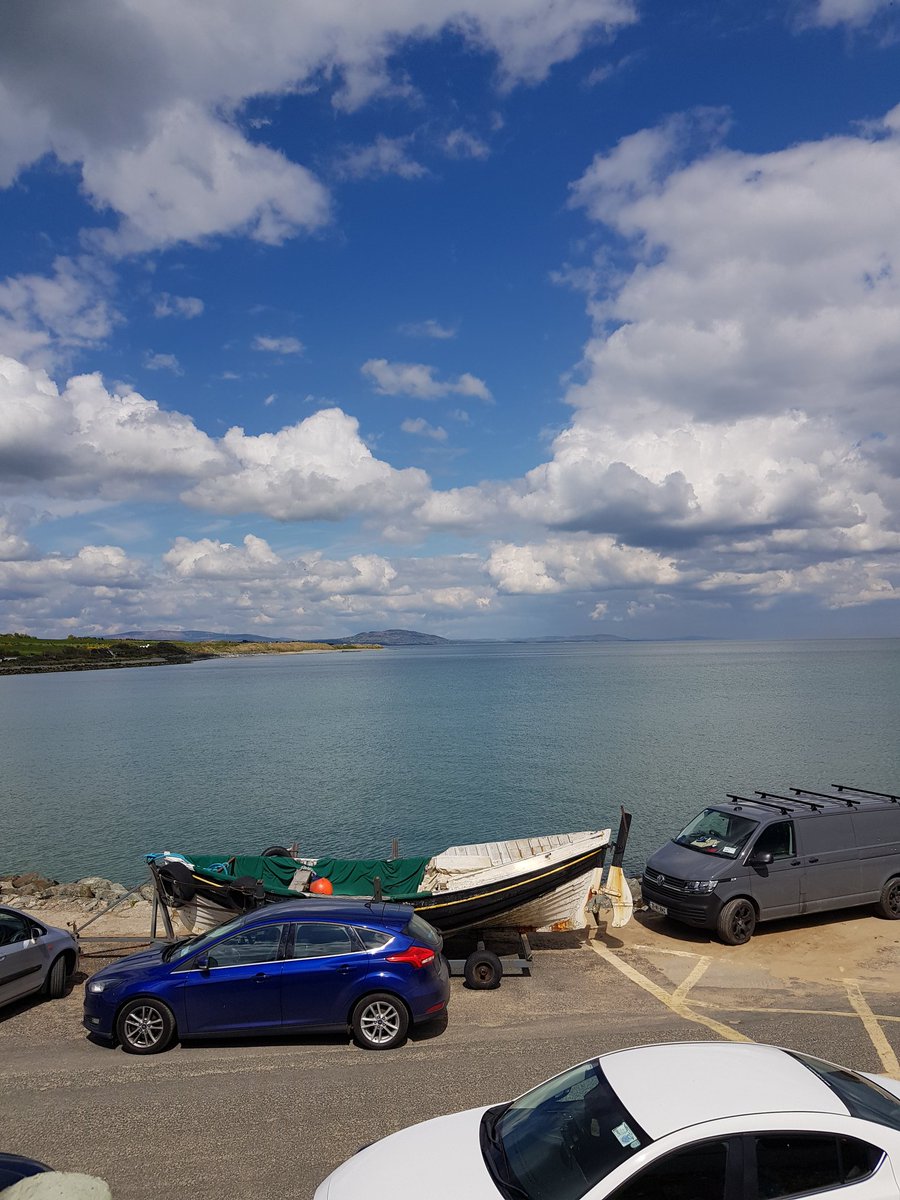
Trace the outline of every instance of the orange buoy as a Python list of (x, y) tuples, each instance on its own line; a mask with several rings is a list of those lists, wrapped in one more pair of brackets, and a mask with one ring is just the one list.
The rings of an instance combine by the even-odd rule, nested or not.
[(323, 877), (319, 877), (312, 881), (310, 885), (310, 892), (314, 894), (323, 895), (333, 895), (333, 886), (329, 879)]

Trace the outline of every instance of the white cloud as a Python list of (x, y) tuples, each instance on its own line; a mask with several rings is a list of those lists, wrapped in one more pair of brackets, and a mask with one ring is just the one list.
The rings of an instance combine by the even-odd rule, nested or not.
[(282, 354), (304, 354), (305, 347), (297, 338), (290, 336), (274, 337), (276, 336), (257, 335), (253, 342), (253, 349), (260, 351)]
[(419, 469), (396, 470), (374, 457), (359, 435), (358, 421), (336, 408), (321, 410), (297, 424), (272, 433), (249, 436), (240, 428), (231, 428), (221, 440), (221, 450), (227, 455), (232, 470), (204, 479), (182, 496), (188, 503), (222, 513), (263, 512), (280, 520), (339, 519), (358, 514), (387, 514), (401, 512), (420, 502), (429, 490), (428, 476)]
[(411, 141), (409, 137), (391, 138), (379, 134), (370, 146), (347, 148), (335, 164), (335, 173), (339, 178), (356, 180), (391, 175), (406, 179), (419, 179), (429, 174), (426, 168), (409, 156), (408, 147)]
[(423, 337), (441, 340), (451, 339), (457, 337), (457, 329), (443, 324), (432, 318), (421, 322), (401, 325), (399, 331), (404, 335), (416, 337)]
[(447, 134), (443, 141), (443, 148), (450, 157), (461, 158), (486, 159), (490, 154), (490, 147), (480, 138), (471, 132), (458, 127)]
[(145, 368), (153, 371), (162, 370), (166, 370), (178, 375), (182, 375), (183, 371), (177, 358), (174, 354), (149, 352), (145, 355), (144, 362)]
[[(682, 585), (713, 578), (713, 590), (759, 574), (774, 595), (805, 588), (828, 603), (845, 603), (847, 575), (828, 566), (837, 559), (858, 564), (859, 594), (873, 598), (897, 595), (888, 581), (900, 540), (900, 424), (895, 396), (900, 360), (896, 331), (900, 326), (900, 232), (890, 197), (900, 192), (900, 110), (893, 111), (876, 131), (854, 137), (836, 137), (765, 155), (740, 154), (720, 147), (721, 119), (704, 113), (699, 131), (682, 118), (634, 135), (595, 161), (573, 188), (574, 200), (632, 246), (636, 267), (590, 301), (597, 328), (584, 353), (585, 381), (568, 389), (575, 419), (554, 441), (552, 458), (517, 483), (434, 494), (423, 505), (422, 520), (437, 525), (480, 524), (512, 515), (529, 524), (616, 538), (621, 545), (674, 548)], [(528, 546), (502, 550), (503, 580), (541, 592), (566, 586), (557, 569), (543, 568), (544, 551)], [(685, 157), (698, 138), (713, 147), (693, 160)]]
[(413, 96), (412, 83), (392, 73), (391, 57), (405, 41), (433, 38), (450, 29), (475, 48), (497, 57), (502, 86), (541, 81), (554, 64), (574, 57), (597, 33), (612, 33), (637, 19), (629, 0), (487, 0), (461, 7), (455, 0), (394, 0), (363, 6), (348, 0), (261, 0), (251, 7), (239, 0), (191, 7), (169, 0), (137, 7), (124, 0), (86, 0), (78, 8), (20, 5), (7, 12), (0, 52), (4, 120), (0, 138), (0, 185), (11, 183), (21, 170), (48, 153), (81, 169), (85, 192), (98, 207), (116, 212), (121, 225), (101, 241), (111, 252), (127, 252), (239, 232), (270, 244), (322, 225), (329, 215), (327, 192), (307, 169), (258, 142), (259, 118), (248, 120), (254, 140), (244, 135), (235, 118), (248, 98), (332, 86), (334, 105), (352, 110), (377, 95)]
[(163, 292), (153, 299), (153, 313), (156, 318), (175, 317), (186, 319), (192, 319), (201, 315), (204, 310), (204, 303), (200, 298), (188, 296), (178, 296)]
[(893, 0), (815, 0), (809, 12), (809, 19), (812, 24), (827, 27), (832, 27), (842, 24), (853, 26), (863, 26), (879, 14), (893, 7)]
[(596, 621), (602, 620), (608, 615), (609, 606), (607, 602), (597, 602), (594, 606), (590, 614), (591, 620)]
[(99, 265), (84, 257), (77, 260), (59, 256), (54, 263), (52, 275), (26, 274), (7, 278), (0, 283), (0, 352), (40, 366), (52, 366), (66, 357), (66, 352), (96, 345), (103, 341), (121, 319), (110, 299), (111, 279)]
[(442, 426), (433, 426), (421, 418), (406, 418), (401, 424), (401, 430), (411, 435), (422, 436), (442, 443), (447, 440), (447, 432)]
[(83, 188), (97, 208), (110, 208), (124, 216), (116, 231), (98, 231), (95, 242), (109, 253), (126, 254), (171, 245), (180, 241), (199, 242), (213, 235), (240, 233), (273, 246), (303, 230), (316, 230), (329, 220), (329, 202), (325, 189), (308, 170), (268, 147), (249, 143), (236, 128), (186, 102), (159, 116), (150, 139), (137, 147), (100, 151), (83, 161)]
[(613, 587), (638, 586), (675, 583), (679, 573), (672, 562), (649, 550), (620, 545), (611, 537), (580, 537), (537, 544), (502, 544), (494, 547), (487, 564), (487, 572), (501, 591), (516, 594), (544, 594), (568, 591), (591, 591)]
[(357, 421), (337, 408), (323, 410), (277, 432), (252, 436), (234, 427), (218, 440), (207, 436), (187, 415), (168, 411), (134, 391), (108, 392), (97, 374), (72, 377), (61, 393), (44, 371), (32, 370), (13, 360), (0, 358), (0, 490), (21, 496), (92, 497), (103, 502), (140, 496), (163, 498), (182, 488), (186, 503), (221, 513), (260, 512), (281, 520), (336, 519), (354, 515), (393, 516), (419, 506), (431, 489), (427, 473), (415, 468), (397, 470), (375, 457), (360, 437)]
[(373, 382), (379, 394), (396, 396), (401, 395), (424, 399), (434, 399), (451, 394), (464, 395), (490, 402), (492, 397), (484, 381), (469, 373), (464, 373), (455, 380), (442, 381), (435, 378), (435, 368), (424, 364), (393, 362), (383, 359), (371, 359), (362, 365), (361, 373)]

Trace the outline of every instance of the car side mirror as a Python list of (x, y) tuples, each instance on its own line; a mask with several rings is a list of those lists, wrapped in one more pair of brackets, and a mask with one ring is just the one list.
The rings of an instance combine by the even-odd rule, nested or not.
[(762, 867), (771, 865), (773, 861), (773, 853), (766, 851), (755, 853), (750, 857), (748, 864), (751, 867)]
[(209, 974), (210, 967), (208, 955), (203, 954), (194, 960), (194, 968), (205, 974)]

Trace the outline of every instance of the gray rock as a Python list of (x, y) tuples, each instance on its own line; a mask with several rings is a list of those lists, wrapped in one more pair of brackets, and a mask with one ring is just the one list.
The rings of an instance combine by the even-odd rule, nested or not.
[(56, 890), (56, 896), (62, 899), (85, 900), (93, 899), (94, 894), (90, 885), (85, 882), (79, 882), (77, 883), (69, 883), (60, 885)]
[(49, 879), (35, 872), (26, 872), (12, 877), (11, 881), (15, 889), (21, 891), (27, 886), (32, 886), (39, 891), (55, 885), (58, 881)]

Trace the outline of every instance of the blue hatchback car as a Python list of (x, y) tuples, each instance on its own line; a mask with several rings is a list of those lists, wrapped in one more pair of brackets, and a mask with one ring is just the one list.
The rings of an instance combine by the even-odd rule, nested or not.
[(442, 955), (442, 936), (408, 907), (383, 902), (319, 898), (266, 905), (203, 934), (128, 957), (94, 975), (86, 984), (83, 1025), (94, 1035), (120, 1043), (125, 1051), (144, 1055), (164, 1050), (178, 1038), (199, 1038), (313, 1030), (352, 1030), (358, 1044), (368, 1049), (386, 1050), (404, 1041), (409, 1025), (434, 1019), (445, 1011), (449, 997), (449, 969)]

